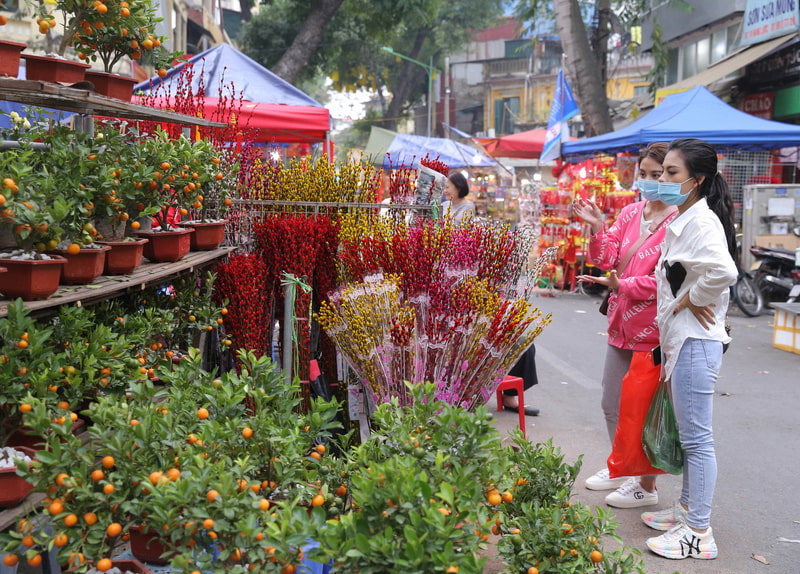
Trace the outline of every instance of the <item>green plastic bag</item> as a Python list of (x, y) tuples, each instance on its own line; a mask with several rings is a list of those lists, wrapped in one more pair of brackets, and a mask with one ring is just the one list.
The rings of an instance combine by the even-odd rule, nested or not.
[(648, 459), (653, 466), (672, 474), (678, 475), (682, 473), (684, 456), (680, 441), (676, 420), (669, 393), (667, 382), (662, 380), (659, 384), (652, 401), (645, 420), (642, 435), (642, 445)]

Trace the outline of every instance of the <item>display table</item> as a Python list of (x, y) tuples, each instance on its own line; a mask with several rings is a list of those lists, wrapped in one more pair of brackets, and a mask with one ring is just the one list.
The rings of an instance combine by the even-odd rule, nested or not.
[(779, 349), (795, 353), (800, 355), (800, 303), (772, 303), (771, 307), (775, 309), (773, 338), (773, 346)]
[[(55, 294), (46, 300), (32, 301), (23, 304), (34, 316), (40, 316), (63, 304), (74, 303), (87, 304), (108, 299), (133, 291), (142, 290), (151, 285), (168, 281), (184, 274), (191, 273), (197, 268), (204, 268), (225, 257), (236, 248), (230, 247), (223, 247), (215, 250), (191, 252), (178, 262), (166, 263), (144, 263), (131, 275), (101, 276), (90, 285), (74, 286), (61, 286)], [(6, 316), (10, 301), (0, 298), (0, 317)]]

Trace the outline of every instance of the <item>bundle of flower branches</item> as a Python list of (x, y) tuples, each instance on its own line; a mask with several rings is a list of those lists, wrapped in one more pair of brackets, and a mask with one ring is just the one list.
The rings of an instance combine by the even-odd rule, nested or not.
[(462, 228), (424, 220), (409, 226), (396, 221), (387, 221), (359, 241), (341, 240), (339, 252), (340, 275), (351, 283), (331, 295), (318, 314), (318, 320), (378, 401), (382, 402), (396, 396), (403, 400), (410, 400), (405, 382), (434, 381), (442, 400), (469, 408), (485, 401), (550, 319), (529, 302), (531, 276), (538, 272), (538, 265), (521, 280), (534, 237), (525, 230), (512, 231), (505, 225), (474, 225)]
[(513, 232), (504, 224), (474, 224), (470, 226), (443, 225), (434, 221), (419, 220), (410, 225), (395, 219), (384, 219), (376, 224), (370, 231), (354, 239), (341, 237), (338, 256), (340, 283), (359, 282), (369, 275), (380, 273), (398, 275), (404, 292), (409, 298), (424, 293), (447, 292), (450, 285), (460, 277), (467, 275), (486, 280), (492, 289), (502, 290), (515, 285), (526, 265), (534, 238), (530, 228), (519, 228)]
[(329, 302), (324, 302), (318, 315), (319, 321), (378, 402), (386, 402), (396, 396), (403, 405), (411, 404), (412, 396), (405, 382), (415, 384), (431, 381), (437, 385), (437, 399), (469, 409), (485, 403), (514, 364), (550, 320), (524, 298), (508, 299), (503, 297), (484, 280), (469, 276), (462, 277), (445, 292), (422, 294), (410, 299), (402, 291), (400, 277), (379, 275), (368, 276), (363, 282), (345, 287), (331, 295)]

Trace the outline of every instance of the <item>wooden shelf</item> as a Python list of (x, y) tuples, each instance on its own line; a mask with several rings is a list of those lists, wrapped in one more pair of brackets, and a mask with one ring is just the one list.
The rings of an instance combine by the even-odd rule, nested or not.
[(163, 121), (189, 125), (216, 127), (226, 127), (226, 124), (202, 118), (133, 103), (100, 95), (88, 90), (69, 87), (57, 83), (6, 78), (0, 78), (0, 99), (31, 105), (62, 110), (82, 114), (138, 120)]
[[(89, 304), (115, 297), (137, 290), (142, 290), (149, 286), (193, 271), (197, 268), (205, 267), (234, 251), (235, 247), (223, 247), (215, 250), (191, 252), (181, 260), (173, 263), (144, 263), (131, 275), (100, 276), (91, 285), (71, 286), (61, 286), (54, 295), (45, 300), (25, 302), (25, 307), (31, 310), (31, 315), (38, 316), (50, 313), (58, 306), (72, 303)], [(7, 307), (11, 302), (6, 299), (0, 299), (0, 317), (7, 316)]]

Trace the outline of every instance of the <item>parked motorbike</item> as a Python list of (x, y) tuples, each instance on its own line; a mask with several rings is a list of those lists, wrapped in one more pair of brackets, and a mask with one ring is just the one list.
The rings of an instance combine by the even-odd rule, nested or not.
[(796, 264), (795, 255), (793, 251), (783, 249), (763, 247), (750, 247), (750, 253), (757, 259), (757, 266), (748, 273), (742, 273), (735, 289), (735, 300), (744, 313), (750, 316), (756, 316), (763, 312), (764, 303), (792, 301), (798, 297), (799, 289), (793, 288), (800, 283), (800, 269)]
[(760, 315), (763, 310), (764, 302), (763, 297), (757, 286), (755, 281), (749, 273), (740, 268), (737, 282), (731, 289), (732, 299), (745, 314), (752, 317)]

